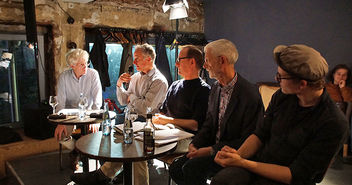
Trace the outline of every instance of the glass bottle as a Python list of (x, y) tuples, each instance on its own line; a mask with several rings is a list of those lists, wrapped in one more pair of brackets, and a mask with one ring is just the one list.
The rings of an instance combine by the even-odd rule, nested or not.
[(155, 145), (155, 131), (154, 126), (152, 122), (152, 115), (153, 114), (149, 113), (147, 115), (146, 123), (143, 130), (143, 146), (145, 154), (150, 154), (154, 153)]
[(104, 109), (103, 116), (103, 120), (101, 124), (102, 131), (103, 135), (108, 136), (106, 135), (110, 135), (111, 129), (111, 121), (109, 115), (108, 103), (106, 102), (104, 102)]
[(123, 135), (124, 143), (129, 144), (131, 144), (133, 140), (133, 130), (132, 121), (129, 119), (125, 119), (124, 124), (123, 131)]
[(85, 115), (84, 111), (85, 105), (83, 94), (84, 93), (80, 93), (79, 104), (78, 102), (79, 112), (79, 119), (82, 120), (83, 120)]

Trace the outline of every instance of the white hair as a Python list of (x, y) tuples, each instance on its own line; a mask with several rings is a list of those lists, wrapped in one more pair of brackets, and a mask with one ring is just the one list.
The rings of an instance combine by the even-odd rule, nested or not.
[(82, 58), (87, 62), (89, 58), (89, 55), (87, 51), (80, 49), (71, 49), (70, 51), (66, 53), (66, 61), (69, 66), (73, 65), (77, 65), (76, 64), (79, 60), (80, 59)]
[(234, 64), (237, 62), (238, 58), (238, 52), (236, 46), (231, 41), (224, 39), (220, 39), (215, 41), (214, 41), (207, 44), (204, 49), (205, 51), (207, 48), (211, 49), (212, 55), (217, 56), (225, 56), (228, 60), (230, 64)]

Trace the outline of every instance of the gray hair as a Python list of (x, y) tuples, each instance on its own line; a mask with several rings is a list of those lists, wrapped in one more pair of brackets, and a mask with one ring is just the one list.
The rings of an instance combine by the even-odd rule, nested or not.
[(234, 64), (237, 62), (238, 58), (238, 52), (236, 46), (231, 41), (224, 39), (220, 39), (215, 41), (214, 41), (207, 44), (204, 49), (205, 51), (207, 48), (211, 49), (213, 55), (216, 56), (225, 56), (228, 60), (230, 64)]
[(151, 57), (152, 61), (154, 62), (156, 55), (154, 48), (150, 45), (146, 43), (142, 45), (137, 45), (135, 48), (135, 50), (140, 49), (142, 52), (144, 56), (148, 56)]
[(78, 62), (78, 60), (82, 58), (87, 62), (89, 58), (89, 55), (87, 51), (80, 49), (71, 49), (70, 51), (66, 53), (66, 61), (69, 66), (74, 65)]

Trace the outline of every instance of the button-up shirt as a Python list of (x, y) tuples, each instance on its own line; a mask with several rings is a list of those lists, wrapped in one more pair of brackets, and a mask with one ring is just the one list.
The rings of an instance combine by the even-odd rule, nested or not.
[(226, 86), (222, 87), (221, 86), (220, 95), (219, 111), (218, 118), (218, 128), (216, 136), (216, 142), (218, 142), (220, 138), (220, 125), (222, 122), (223, 117), (225, 113), (227, 106), (229, 102), (234, 89), (235, 85), (237, 81), (237, 72), (234, 77)]
[(60, 74), (57, 87), (57, 97), (58, 103), (56, 111), (60, 111), (61, 109), (68, 108), (78, 108), (78, 104), (81, 92), (85, 98), (86, 96), (88, 100), (88, 105), (87, 109), (99, 109), (102, 105), (102, 89), (100, 80), (98, 72), (94, 69), (88, 68), (86, 74), (82, 76), (78, 79), (75, 75), (73, 70), (71, 69), (65, 71)]
[(166, 96), (168, 85), (166, 78), (162, 75), (160, 71), (154, 66), (152, 70), (145, 74), (138, 72), (131, 76), (131, 80), (129, 86), (126, 91), (123, 86), (116, 88), (116, 93), (118, 101), (122, 105), (128, 105), (129, 107), (133, 107), (137, 114), (141, 115), (145, 115), (149, 106), (153, 113), (158, 112), (158, 110), (162, 104)]

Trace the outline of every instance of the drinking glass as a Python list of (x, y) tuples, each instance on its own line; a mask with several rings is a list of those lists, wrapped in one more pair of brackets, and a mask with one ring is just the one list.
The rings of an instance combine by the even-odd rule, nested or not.
[(56, 107), (58, 103), (57, 100), (57, 96), (50, 96), (49, 99), (49, 103), (53, 109), (53, 114), (55, 114), (55, 107)]
[(132, 121), (130, 122), (134, 122), (138, 117), (138, 115), (136, 111), (132, 108), (131, 110), (130, 108), (129, 115), (129, 119)]
[(88, 106), (88, 102), (87, 97), (82, 97), (79, 102), (79, 119), (82, 120), (84, 119), (85, 115), (86, 107)]

